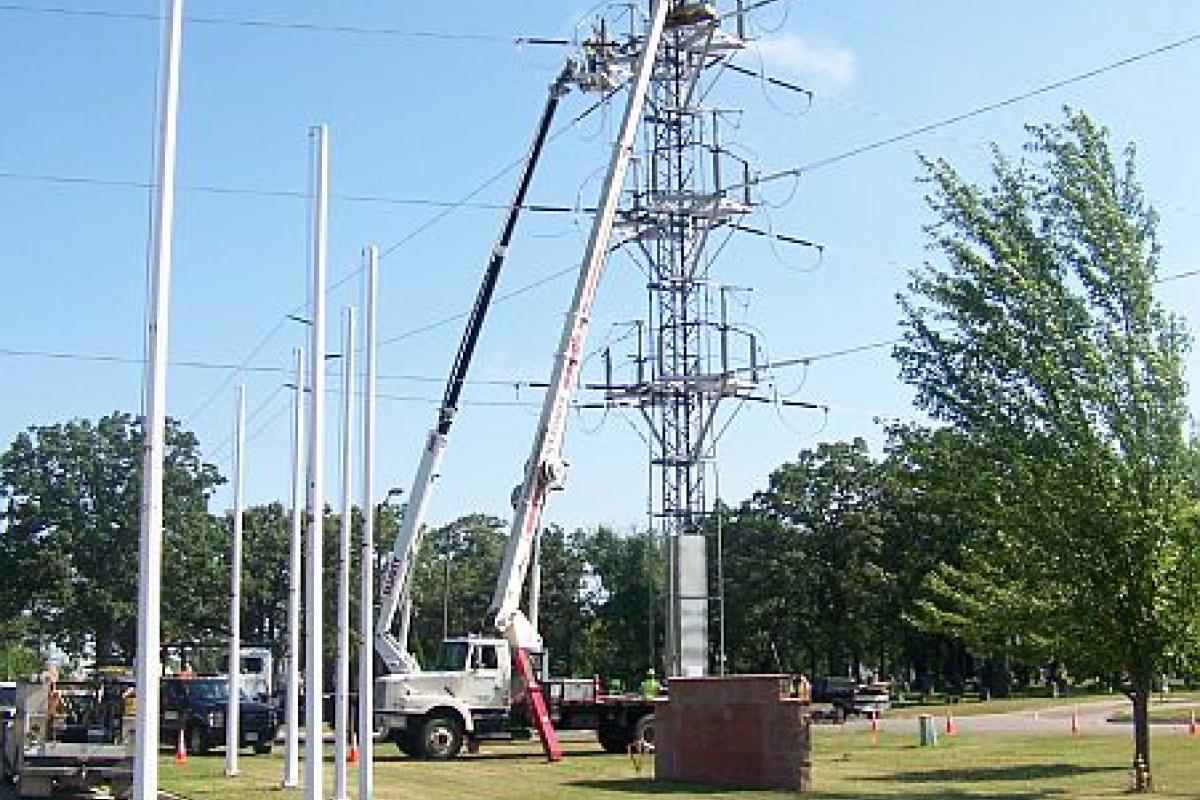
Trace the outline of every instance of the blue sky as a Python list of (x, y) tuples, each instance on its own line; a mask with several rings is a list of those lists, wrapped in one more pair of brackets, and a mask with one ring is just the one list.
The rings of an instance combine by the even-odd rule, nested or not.
[[(246, 380), (250, 411), (246, 493), (252, 502), (287, 498), (290, 405), (282, 374), (305, 331), (282, 317), (306, 302), (308, 221), (308, 126), (324, 121), (331, 129), (330, 270), (335, 279), (355, 271), (365, 242), (393, 249), (381, 266), (380, 367), (379, 486), (408, 485), (461, 331), (461, 320), (411, 333), (467, 309), (503, 212), (493, 208), (460, 210), (421, 230), (438, 209), (395, 200), (456, 201), (522, 154), (564, 49), (511, 43), (518, 36), (569, 37), (590, 6), (570, 2), (433, 4), (190, 1), (184, 35), (172, 318), (169, 411), (199, 435), (207, 455), (229, 473), (234, 380)], [(149, 199), (158, 40), (158, 2), (62, 0), (54, 5), (31, 0), (0, 7), (0, 268), (4, 277), (0, 349), (135, 359), (142, 355)], [(1164, 274), (1199, 268), (1200, 113), (1194, 101), (1200, 41), (920, 137), (853, 157), (764, 188), (764, 208), (748, 223), (822, 242), (825, 255), (736, 238), (713, 269), (716, 279), (753, 288), (737, 319), (754, 327), (772, 360), (828, 353), (893, 339), (897, 334), (895, 301), (909, 267), (925, 258), (916, 152), (947, 156), (968, 175), (985, 177), (988, 141), (1015, 151), (1025, 123), (1057, 119), (1063, 103), (1085, 109), (1109, 126), (1117, 143), (1136, 142), (1145, 188), (1161, 212)], [(755, 14), (758, 45), (738, 63), (814, 89), (812, 104), (739, 75), (724, 76), (713, 101), (746, 110), (731, 141), (766, 172), (814, 162), (1200, 32), (1200, 6), (1186, 0), (1150, 2), (885, 3), (781, 0)], [(435, 522), (480, 509), (502, 515), (528, 449), (541, 395), (513, 383), (546, 379), (573, 280), (561, 276), (496, 305), (487, 326), (431, 513)], [(863, 435), (879, 449), (881, 420), (912, 418), (911, 398), (884, 346), (773, 374), (780, 394), (826, 405), (829, 413), (750, 406), (740, 412), (720, 440), (722, 495), (742, 500), (781, 462), (824, 440)], [(573, 415), (565, 449), (573, 468), (567, 491), (554, 495), (546, 520), (574, 524), (639, 525), (646, 506), (645, 448), (635, 419), (592, 411)], [(0, 442), (26, 427), (140, 407), (140, 365), (0, 354)], [(535, 203), (593, 204), (615, 122), (609, 113), (566, 128), (548, 148), (530, 196)], [(522, 220), (499, 291), (502, 296), (578, 263), (589, 223), (583, 216), (529, 214)], [(590, 344), (610, 343), (645, 306), (642, 276), (629, 258), (613, 259), (600, 290)], [(1161, 284), (1162, 301), (1197, 324), (1200, 277)], [(330, 292), (330, 350), (338, 350), (340, 307), (361, 302), (358, 279)], [(474, 199), (503, 205), (513, 188), (510, 173)], [(338, 400), (330, 397), (330, 486), (334, 488)], [(562, 121), (582, 111), (592, 99), (576, 94), (563, 101)], [(194, 364), (255, 366), (242, 375)], [(584, 379), (600, 379), (598, 358), (590, 360)], [(198, 187), (255, 189), (255, 193), (212, 192)]]

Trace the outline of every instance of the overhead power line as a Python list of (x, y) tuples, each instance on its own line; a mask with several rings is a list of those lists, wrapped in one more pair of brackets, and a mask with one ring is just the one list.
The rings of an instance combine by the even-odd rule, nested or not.
[[(136, 357), (64, 351), (6, 348), (0, 348), (0, 357), (24, 358), (87, 363), (124, 365), (140, 367), (145, 366), (145, 359)], [(262, 365), (240, 365), (234, 363), (184, 359), (168, 361), (168, 366), (173, 368), (223, 371), (236, 369), (243, 373), (290, 375), (293, 369), (289, 367)], [(525, 379), (469, 379), (467, 384), (527, 388), (536, 386), (536, 382)], [(383, 381), (403, 381), (421, 383), (443, 383), (445, 378), (410, 374), (380, 374), (377, 379)]]
[(751, 181), (755, 185), (788, 177), (793, 177), (818, 170), (912, 138), (986, 114), (1137, 63), (1184, 47), (1200, 41), (1200, 33), (1195, 33), (1147, 50), (1142, 51), (1081, 73), (1047, 83), (1027, 91), (922, 125), (916, 128), (834, 154), (800, 166), (764, 175)]
[[(572, 40), (558, 37), (517, 36), (500, 34), (405, 29), (386, 26), (381, 27), (340, 24), (325, 24), (297, 21), (208, 16), (185, 16), (184, 24), (193, 24), (322, 33), (393, 37), (397, 38), (520, 45), (543, 45), (566, 46), (572, 44)], [(55, 6), (38, 6), (14, 3), (1, 3), (0, 12), (24, 13), (131, 21), (161, 21), (163, 16), (148, 12), (132, 12), (90, 8), (71, 8)]]
[[(20, 172), (0, 169), (0, 180), (50, 183), (64, 185), (91, 186), (145, 190), (156, 188), (153, 182), (119, 178), (103, 178), (94, 176)], [(505, 210), (508, 206), (498, 203), (441, 200), (428, 198), (398, 197), (380, 195), (332, 194), (329, 199), (339, 202), (458, 209)], [(276, 188), (203, 184), (185, 184), (175, 187), (180, 192), (306, 200), (312, 199), (305, 191)], [(561, 205), (533, 203), (521, 206), (523, 210), (535, 213), (584, 213), (587, 209)]]
[[(471, 202), (477, 196), (524, 162), (523, 154), (506, 165), (474, 187), (458, 200), (445, 206), (397, 240), (380, 251), (380, 263), (401, 248)], [(246, 358), (240, 363), (248, 364), (261, 349), (270, 341), (289, 319), (303, 310), (306, 303), (301, 303), (285, 312), (268, 332), (259, 340)], [(551, 143), (605, 104), (614, 96), (615, 91), (604, 96), (547, 137), (546, 144)], [(233, 370), (186, 419), (193, 419), (209, 407), (225, 390), (239, 374), (238, 370)], [(351, 269), (348, 273), (328, 286), (326, 292), (332, 292), (362, 274), (362, 266)], [(516, 296), (533, 287), (532, 285), (498, 298), (497, 302)], [(450, 320), (444, 320), (430, 327), (437, 327)], [(542, 285), (543, 280), (533, 285)]]

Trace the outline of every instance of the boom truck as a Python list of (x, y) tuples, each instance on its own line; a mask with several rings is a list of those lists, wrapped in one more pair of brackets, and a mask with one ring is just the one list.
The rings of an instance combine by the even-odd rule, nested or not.
[[(600, 41), (584, 45), (595, 53), (609, 48), (608, 58), (570, 60), (552, 85), (496, 245), (493, 249), (452, 368), (434, 428), (429, 432), (391, 559), (383, 576), (375, 646), (387, 672), (376, 680), (374, 724), (406, 754), (435, 759), (454, 758), (465, 743), (536, 729), (549, 762), (563, 757), (554, 727), (595, 729), (605, 750), (621, 751), (637, 737), (650, 739), (655, 699), (631, 695), (603, 695), (593, 680), (552, 680), (536, 673), (533, 656), (543, 652), (542, 637), (518, 605), (529, 567), (533, 540), (549, 493), (562, 488), (567, 468), (560, 453), (569, 405), (578, 383), (581, 357), (597, 287), (605, 263), (619, 199), (671, 0), (655, 0), (644, 40), (627, 54), (633, 69), (623, 69), (602, 29)], [(514, 514), (489, 614), (495, 635), (446, 639), (431, 670), (423, 671), (408, 648), (411, 607), (411, 574), (421, 541), (425, 513), (475, 347), (529, 187), (559, 102), (574, 86), (585, 91), (613, 92), (625, 81), (628, 85), (627, 101), (568, 313), (523, 478), (513, 493)], [(392, 633), (398, 612), (402, 618), (398, 635)]]

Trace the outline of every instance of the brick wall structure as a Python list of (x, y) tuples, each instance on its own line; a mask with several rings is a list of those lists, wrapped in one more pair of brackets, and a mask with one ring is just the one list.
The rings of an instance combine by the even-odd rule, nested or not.
[(791, 677), (783, 675), (741, 675), (720, 677), (671, 678), (668, 701), (657, 706), (655, 713), (655, 780), (729, 786), (805, 790), (811, 786), (811, 749), (808, 704), (794, 695)]

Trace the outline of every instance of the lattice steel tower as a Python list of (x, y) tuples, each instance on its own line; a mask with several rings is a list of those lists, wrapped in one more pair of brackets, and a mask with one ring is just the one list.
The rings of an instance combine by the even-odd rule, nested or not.
[(729, 287), (714, 283), (710, 273), (722, 239), (741, 216), (752, 211), (749, 166), (722, 146), (721, 129), (731, 112), (705, 105), (717, 65), (744, 47), (743, 37), (724, 29), (723, 21), (740, 28), (740, 7), (722, 15), (712, 3), (677, 2), (672, 5), (651, 88), (641, 147), (634, 164), (633, 185), (622, 218), (623, 241), (646, 271), (648, 295), (646, 320), (638, 322), (638, 347), (629, 367), (610, 369), (605, 381), (609, 402), (639, 408), (650, 429), (651, 517), (666, 550), (666, 620), (664, 666), (668, 675), (699, 675), (709, 673), (709, 610), (708, 551), (705, 522), (711, 511), (710, 486), (716, 453), (714, 423), (720, 401), (752, 387), (756, 380), (754, 337), (730, 324), (725, 311)]

